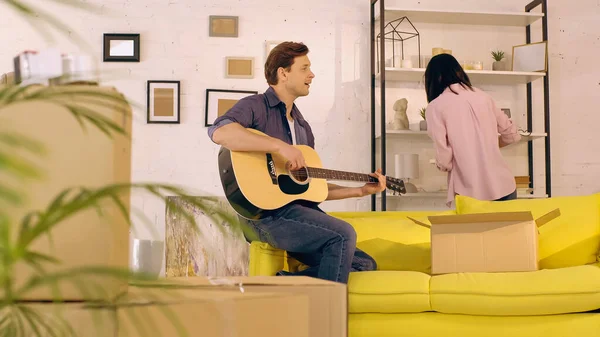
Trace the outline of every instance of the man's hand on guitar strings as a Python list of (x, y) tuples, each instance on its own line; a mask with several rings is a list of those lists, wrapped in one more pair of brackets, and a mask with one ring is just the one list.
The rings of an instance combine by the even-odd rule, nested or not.
[(301, 151), (297, 148), (293, 146), (283, 142), (281, 142), (278, 153), (286, 159), (287, 159), (287, 166), (290, 171), (298, 170), (303, 167), (307, 167), (306, 166), (305, 160)]
[(376, 172), (369, 174), (369, 175), (373, 177), (378, 178), (378, 183), (368, 183), (361, 187), (361, 189), (363, 196), (365, 196), (381, 192), (385, 190), (386, 188), (386, 177), (380, 173), (383, 171), (379, 168)]

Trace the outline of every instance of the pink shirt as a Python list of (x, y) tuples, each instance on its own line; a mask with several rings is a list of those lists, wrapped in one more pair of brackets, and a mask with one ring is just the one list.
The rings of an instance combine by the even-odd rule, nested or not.
[(521, 137), (512, 121), (498, 108), (490, 95), (476, 88), (472, 91), (464, 88), (459, 84), (454, 84), (450, 86), (458, 95), (447, 89), (426, 107), (426, 116), (428, 133), (433, 141), (436, 155), (436, 165), (441, 171), (448, 172), (448, 187), (447, 206), (451, 206), (456, 194), (464, 195), (481, 200), (494, 200), (505, 196), (515, 191), (516, 185), (514, 176), (504, 159), (500, 151), (498, 140), (499, 134), (504, 143), (513, 143), (519, 141)]

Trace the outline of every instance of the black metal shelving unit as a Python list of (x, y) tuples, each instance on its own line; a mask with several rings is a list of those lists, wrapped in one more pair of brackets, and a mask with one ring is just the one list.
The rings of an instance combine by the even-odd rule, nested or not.
[[(386, 39), (382, 38), (378, 41), (376, 32), (377, 28), (383, 38), (385, 32), (386, 18), (385, 0), (370, 0), (370, 40), (371, 62), (371, 168), (372, 172), (380, 166), (386, 175), (387, 154), (386, 149), (386, 82), (385, 59), (386, 54), (385, 43)], [(543, 78), (544, 99), (543, 99), (545, 143), (545, 187), (547, 197), (552, 197), (550, 134), (549, 76), (550, 71), (549, 66)], [(542, 41), (548, 42), (548, 29), (547, 0), (533, 0), (525, 6), (525, 12), (530, 12), (541, 5), (542, 21)], [(529, 80), (526, 85), (527, 91), (527, 131), (532, 132), (533, 119), (532, 84)], [(534, 188), (534, 151), (532, 139), (528, 143), (528, 169), (530, 180), (530, 188)], [(381, 160), (378, 166), (377, 159), (376, 119), (378, 111), (380, 115), (380, 135)], [(377, 67), (381, 68), (379, 73), (381, 104), (377, 112), (375, 96), (376, 95)], [(386, 191), (382, 191), (381, 196), (381, 211), (387, 211)], [(526, 43), (531, 43), (531, 24), (525, 25)], [(371, 211), (377, 211), (377, 195), (371, 195)], [(379, 8), (379, 17), (378, 28), (376, 13)]]

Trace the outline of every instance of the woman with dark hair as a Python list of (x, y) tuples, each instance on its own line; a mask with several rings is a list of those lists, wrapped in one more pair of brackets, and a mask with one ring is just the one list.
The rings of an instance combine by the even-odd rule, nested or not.
[(455, 58), (448, 54), (439, 54), (432, 58), (425, 71), (425, 86), (428, 103), (426, 110), (426, 116), (428, 133), (434, 142), (436, 164), (439, 170), (448, 173), (448, 206), (452, 205), (455, 195), (459, 194), (482, 200), (510, 200), (516, 198), (516, 185), (514, 176), (501, 154), (500, 147), (519, 141), (521, 137), (512, 121), (498, 108), (490, 95), (472, 86), (469, 78)]

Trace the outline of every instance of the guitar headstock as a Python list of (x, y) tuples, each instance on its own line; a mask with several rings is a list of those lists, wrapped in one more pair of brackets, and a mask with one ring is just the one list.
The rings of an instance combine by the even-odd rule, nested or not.
[(393, 194), (399, 193), (401, 194), (405, 194), (406, 192), (404, 181), (401, 179), (386, 176), (386, 185), (388, 189), (393, 191)]

